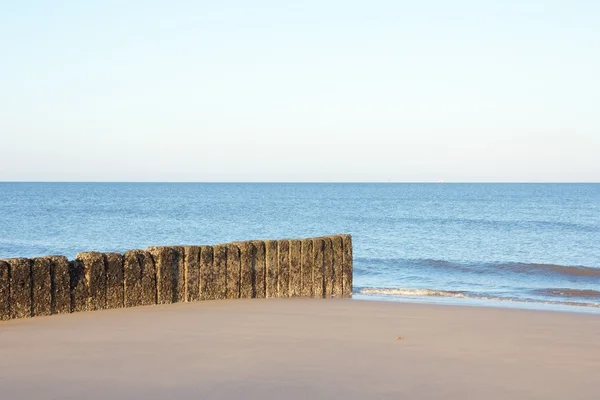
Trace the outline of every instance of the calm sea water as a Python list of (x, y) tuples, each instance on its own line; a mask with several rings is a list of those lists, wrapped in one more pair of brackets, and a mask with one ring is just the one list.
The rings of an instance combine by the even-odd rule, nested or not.
[(33, 256), (62, 254), (72, 258), (79, 250), (120, 251), (162, 244), (207, 244), (258, 238), (308, 237), (337, 233), (352, 233), (354, 241), (355, 269), (355, 298), (512, 306), (600, 312), (600, 184), (268, 184), (0, 183), (0, 257)]

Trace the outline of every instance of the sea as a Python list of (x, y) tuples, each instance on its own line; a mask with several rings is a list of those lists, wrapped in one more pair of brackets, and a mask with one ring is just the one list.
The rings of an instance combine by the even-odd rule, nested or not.
[(212, 244), (251, 239), (298, 238), (343, 233), (352, 233), (354, 252), (354, 299), (415, 302), (458, 305), (527, 308), (563, 311), (600, 313), (600, 184), (380, 183), (0, 183), (0, 258), (37, 256), (59, 254), (74, 258), (79, 251), (123, 251), (155, 245), (178, 244)]

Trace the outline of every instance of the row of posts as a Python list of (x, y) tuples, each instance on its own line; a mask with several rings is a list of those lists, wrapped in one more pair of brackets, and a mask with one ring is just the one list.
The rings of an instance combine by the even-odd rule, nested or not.
[(65, 256), (49, 256), (30, 259), (20, 258), (0, 260), (0, 320), (84, 311), (207, 300), (247, 298), (294, 297), (326, 298), (331, 297), (352, 297), (352, 242), (350, 234), (305, 239), (259, 240), (207, 246), (169, 246), (151, 247), (146, 250), (131, 250), (124, 254), (92, 252), (79, 253), (74, 261), (69, 261)]

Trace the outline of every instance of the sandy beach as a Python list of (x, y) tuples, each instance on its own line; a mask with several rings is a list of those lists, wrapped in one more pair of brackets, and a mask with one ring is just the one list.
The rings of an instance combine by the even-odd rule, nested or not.
[(600, 316), (587, 314), (348, 300), (269, 299), (204, 302), (61, 315), (0, 323), (0, 396), (3, 400), (32, 399), (333, 399), (407, 398), (428, 399), (596, 399), (600, 390)]

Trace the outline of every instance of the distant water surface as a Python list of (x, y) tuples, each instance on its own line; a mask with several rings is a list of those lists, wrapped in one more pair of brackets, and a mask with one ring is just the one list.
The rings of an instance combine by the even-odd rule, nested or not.
[(345, 232), (353, 234), (355, 262), (355, 298), (511, 306), (600, 312), (600, 184), (242, 184), (110, 183), (0, 183), (0, 257), (32, 256), (63, 254), (72, 258), (79, 250), (120, 251), (162, 244), (207, 244), (258, 238), (308, 237)]

